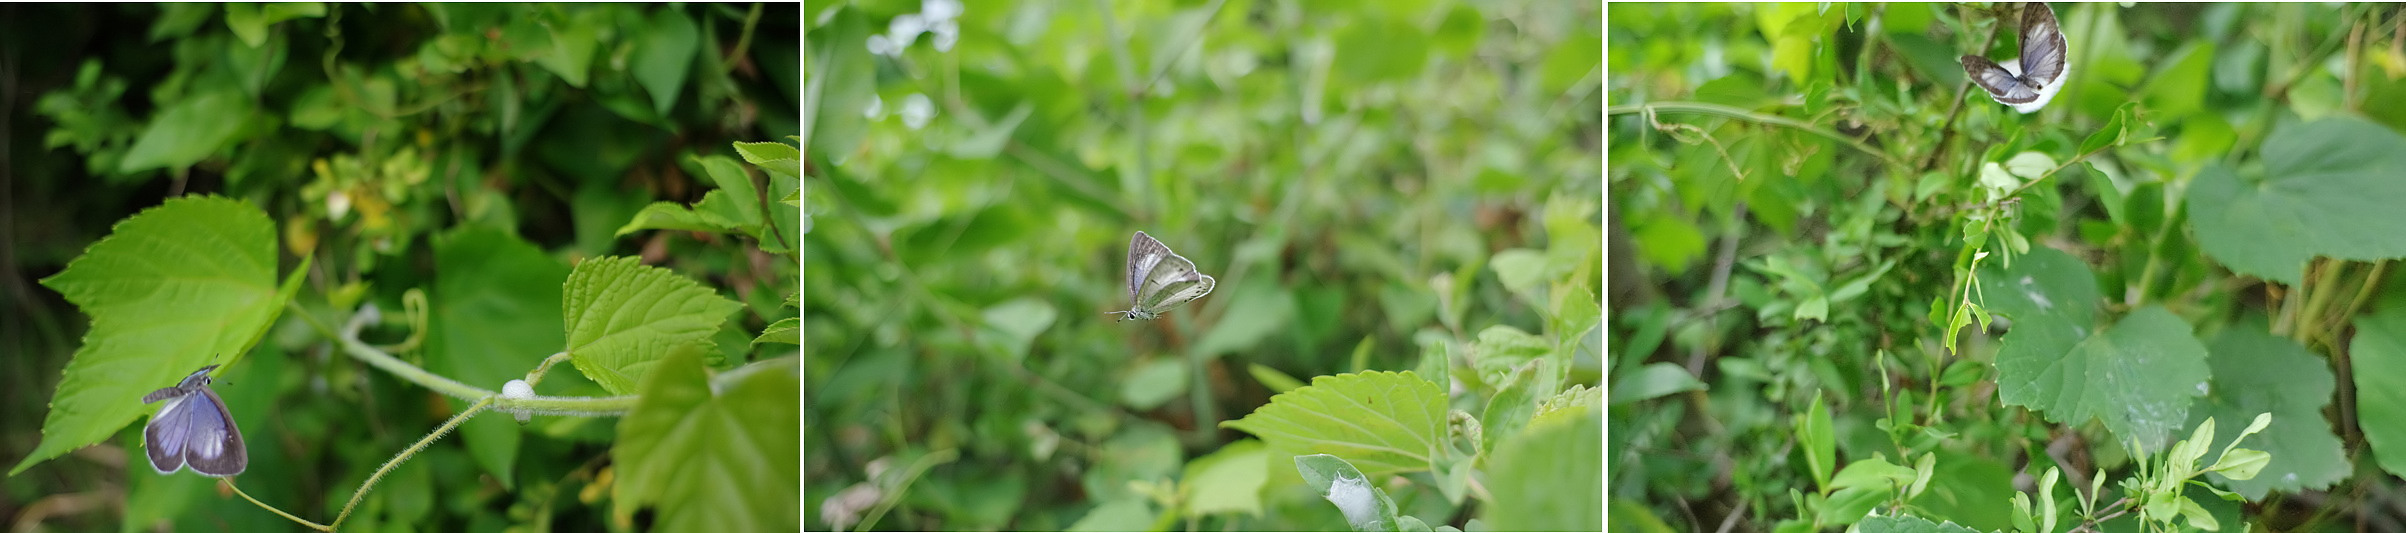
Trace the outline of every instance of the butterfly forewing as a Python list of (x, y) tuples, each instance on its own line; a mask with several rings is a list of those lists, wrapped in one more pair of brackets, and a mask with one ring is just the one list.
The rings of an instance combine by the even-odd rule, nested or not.
[(162, 474), (170, 474), (186, 466), (203, 475), (222, 477), (239, 474), (247, 468), (247, 452), (238, 429), (222, 399), (207, 387), (209, 381), (208, 372), (217, 365), (211, 365), (193, 373), (176, 386), (156, 390), (143, 397), (145, 403), (166, 402), (144, 429), (146, 453), (155, 470)]
[(1131, 308), (1126, 311), (1115, 311), (1123, 315), (1121, 320), (1148, 320), (1156, 318), (1163, 312), (1209, 293), (1216, 284), (1216, 279), (1198, 272), (1195, 264), (1139, 230), (1132, 236), (1127, 263), (1127, 287)]
[[(1131, 238), (1127, 259), (1127, 276), (1125, 280), (1130, 302), (1141, 301), (1141, 291), (1144, 282), (1165, 259), (1176, 256), (1168, 247), (1141, 231), (1137, 231)], [(1190, 261), (1188, 269), (1193, 269)]]
[(2059, 22), (2050, 6), (2044, 2), (2032, 2), (2024, 6), (2020, 34), (2020, 45), (2022, 53), (2019, 59), (2021, 70), (2020, 79), (2029, 87), (2043, 87), (2055, 83), (2065, 70), (2067, 65), (2065, 37), (2060, 30)]
[(197, 394), (187, 397), (187, 403), (204, 403), (187, 407), (191, 422), (183, 460), (195, 471), (208, 476), (224, 477), (239, 474), (247, 468), (247, 452), (240, 434), (222, 400), (211, 390), (204, 388)]

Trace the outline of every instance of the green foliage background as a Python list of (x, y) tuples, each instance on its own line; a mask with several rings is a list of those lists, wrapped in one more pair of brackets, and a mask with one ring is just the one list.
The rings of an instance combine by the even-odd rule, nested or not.
[[(142, 460), (138, 422), (96, 445), (61, 454), (36, 451), (53, 396), (91, 318), (35, 280), (52, 276), (135, 212), (209, 193), (271, 218), (276, 279), (297, 274), (299, 292), (246, 358), (218, 381), (250, 443), (251, 469), (236, 481), (254, 497), (322, 524), (341, 508), (369, 473), (468, 405), (344, 356), (325, 335), (365, 303), (382, 308), (385, 321), (365, 334), (419, 368), (492, 390), (589, 333), (563, 332), (562, 291), (573, 264), (600, 256), (637, 256), (738, 309), (690, 334), (716, 341), (707, 353), (680, 354), (717, 371), (780, 358), (792, 374), (793, 340), (754, 344), (755, 336), (797, 316), (799, 215), (792, 145), (783, 164), (741, 165), (734, 142), (794, 142), (801, 131), (800, 8), (790, 4), (292, 4), (0, 5), (0, 185), (7, 310), (0, 313), (0, 458), (20, 471), (0, 482), (0, 521), (75, 530), (287, 530), (296, 527), (189, 474), (157, 477)], [(619, 418), (539, 416), (523, 427), (501, 413), (482, 415), (401, 466), (372, 490), (344, 529), (474, 531), (672, 529), (698, 515), (771, 530), (794, 527), (792, 460), (718, 467), (767, 476), (680, 477), (689, 465), (611, 449), (630, 444), (718, 461), (736, 452), (793, 456), (794, 438), (626, 441), (619, 430), (657, 438), (677, 426), (677, 412), (795, 415), (773, 379), (713, 391), (696, 366), (679, 366), (645, 398), (665, 415), (621, 428)], [(563, 365), (537, 388), (544, 395), (605, 396), (605, 388)], [(158, 360), (211, 357), (186, 347), (163, 347)], [(634, 491), (612, 492), (613, 473), (645, 480)], [(182, 226), (205, 227), (223, 221), (171, 218)], [(157, 256), (171, 270), (193, 257)]]
[[(1434, 407), (1479, 414), (1516, 364), (1545, 359), (1549, 388), (1509, 403), (1529, 409), (1562, 388), (1598, 385), (1599, 102), (1601, 37), (1594, 7), (1565, 2), (1321, 2), (1231, 1), (970, 3), (952, 22), (955, 37), (896, 31), (927, 20), (926, 4), (913, 0), (815, 4), (810, 6), (805, 280), (806, 526), (916, 530), (1344, 530), (1346, 520), (1297, 476), (1293, 453), (1224, 426), (1312, 377), (1375, 370), (1420, 370), (1397, 379), (1462, 386)], [(1433, 526), (1592, 496), (1600, 471), (1524, 457), (1484, 463), (1498, 498), (1449, 499), (1427, 468), (1377, 478), (1407, 513)], [(1127, 309), (1122, 262), (1131, 233), (1142, 229), (1219, 279), (1216, 291), (1153, 322), (1116, 323), (1104, 312)], [(1532, 527), (1601, 528), (1600, 510), (1590, 503), (1522, 515)], [(1574, 427), (1500, 435), (1581, 437)]]
[[(2406, 253), (2406, 42), (2396, 4), (2055, 4), (2073, 64), (2065, 88), (2041, 111), (2019, 115), (1968, 84), (1957, 56), (2017, 57), (2019, 4), (1622, 4), (1608, 7), (1612, 379), (1610, 490), (1616, 530), (1826, 530), (1860, 522), (1868, 530), (2064, 531), (2084, 526), (2076, 500), (2095, 496), (2100, 519), (2124, 498), (2179, 507), (2180, 490), (2138, 482), (2164, 470), (2139, 467), (2181, 438), (2218, 453), (2258, 414), (2273, 414), (2269, 429), (2242, 444), (2271, 456), (2252, 480), (2204, 473), (2179, 526), (2329, 531), (2395, 522), (2406, 406), (2398, 394), (2403, 287), (2392, 262)], [(2064, 482), (2049, 489), (2033, 481), (2060, 467)], [(2217, 423), (2201, 443), (2190, 437), (2209, 417)], [(2232, 491), (2245, 505), (2214, 497), (2206, 488)], [(2106, 525), (2135, 528), (2136, 512)]]

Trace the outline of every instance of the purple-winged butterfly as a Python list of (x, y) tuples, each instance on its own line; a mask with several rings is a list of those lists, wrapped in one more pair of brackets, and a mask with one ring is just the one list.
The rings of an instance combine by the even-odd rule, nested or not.
[(142, 397), (144, 404), (166, 402), (147, 424), (144, 431), (144, 440), (148, 457), (154, 469), (162, 475), (171, 474), (187, 466), (204, 476), (225, 477), (239, 474), (247, 468), (247, 452), (239, 430), (221, 398), (208, 387), (211, 379), (208, 373), (219, 365), (209, 365), (189, 375), (176, 385), (156, 390)]

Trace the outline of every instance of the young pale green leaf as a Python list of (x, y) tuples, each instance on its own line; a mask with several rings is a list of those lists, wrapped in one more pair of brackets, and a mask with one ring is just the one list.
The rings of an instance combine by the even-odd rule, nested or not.
[(324, 13), (324, 4), (316, 2), (283, 2), (279, 3), (245, 3), (224, 5), (225, 22), (230, 30), (245, 44), (254, 49), (258, 48), (265, 44), (270, 26), (285, 20), (306, 17), (322, 17)]
[(1581, 417), (1574, 423), (1533, 426), (1517, 436), (1500, 443), (1489, 461), (1484, 484), (1495, 497), (1481, 512), (1493, 531), (1602, 531), (1604, 510), (1596, 504), (1604, 499), (1603, 455), (1603, 418), (1599, 412), (1592, 415)]
[(661, 361), (654, 372), (642, 377), (641, 397), (632, 411), (618, 423), (618, 440), (611, 451), (617, 474), (612, 485), (615, 518), (625, 524), (639, 507), (657, 507), (656, 528), (662, 531), (788, 531), (800, 529), (800, 419), (800, 374), (795, 356), (773, 359), (728, 373), (714, 386), (698, 350), (689, 346)]
[(2016, 155), (2007, 161), (2004, 165), (2005, 169), (2013, 175), (2028, 180), (2038, 180), (2057, 167), (2057, 161), (2043, 152), (2027, 151)]
[(1498, 440), (1511, 437), (1524, 427), (1535, 410), (1537, 402), (1536, 396), (1546, 385), (1539, 381), (1551, 375), (1545, 371), (1545, 359), (1533, 359), (1514, 370), (1505, 380), (1488, 402), (1480, 420), (1484, 427), (1483, 446), (1488, 449), (1494, 449)]
[(51, 399), (40, 444), (10, 471), (12, 475), (40, 462), (107, 438), (142, 414), (155, 410), (140, 401), (149, 391), (171, 385), (205, 364), (231, 362), (259, 337), (281, 312), (287, 298), (277, 285), (275, 228), (265, 213), (245, 202), (215, 196), (188, 196), (170, 200), (119, 222), (108, 236), (92, 244), (62, 272), (40, 281), (91, 317), (91, 325)]
[(799, 317), (789, 317), (767, 325), (759, 336), (750, 343), (756, 345), (765, 342), (781, 343), (798, 345), (800, 340), (799, 335)]
[(2203, 251), (2233, 271), (2294, 285), (2301, 281), (2306, 261), (2316, 256), (2365, 261), (2406, 257), (2406, 233), (2373, 221), (2394, 219), (2396, 207), (2406, 201), (2406, 180), (2396, 179), (2396, 169), (2406, 168), (2406, 138), (2386, 127), (2357, 118), (2340, 116), (2276, 130), (2262, 145), (2263, 169), (2261, 176), (2245, 175), (2222, 165), (2209, 166), (2196, 177), (2186, 198), (2191, 220)]
[(1309, 386), (1275, 395), (1271, 403), (1238, 420), (1223, 422), (1220, 426), (1250, 432), (1280, 451), (1329, 454), (1345, 457), (1369, 476), (1429, 469), (1444, 435), (1445, 391), (1412, 373), (1374, 372), (1315, 377)]
[(773, 174), (780, 174), (786, 177), (797, 178), (801, 175), (799, 150), (792, 145), (776, 142), (737, 142), (732, 145), (744, 161)]
[(2176, 498), (2179, 505), (2179, 515), (2189, 520), (2190, 525), (2206, 531), (2219, 531), (2219, 522), (2206, 510), (2194, 501), (2185, 498)]
[(601, 257), (587, 260), (575, 267), (564, 286), (563, 304), (567, 349), (576, 368), (614, 394), (631, 394), (646, 372), (672, 349), (690, 344), (713, 346), (709, 338), (740, 304), (720, 296), (712, 289), (664, 269), (642, 265), (635, 257)]
[(2041, 496), (2040, 512), (2042, 516), (2039, 531), (2053, 532), (2059, 517), (2057, 501), (2053, 490), (2059, 479), (2061, 471), (2059, 467), (2051, 467), (2042, 477), (2038, 488)]
[(1795, 419), (1796, 436), (1804, 450), (1808, 468), (1816, 483), (1823, 488), (1823, 493), (1843, 487), (1833, 485), (1831, 481), (1832, 472), (1835, 468), (1835, 428), (1828, 410), (1822, 398), (1817, 395), (1808, 410)]
[(1593, 416), (1593, 413), (1602, 412), (1602, 390), (1588, 388), (1583, 384), (1578, 384), (1541, 402), (1530, 420), (1528, 429), (1550, 424), (1574, 422), (1579, 417)]
[[(2232, 479), (2227, 472), (2215, 472), (2216, 483), (2255, 499), (2273, 493), (2326, 488), (2350, 476), (2353, 469), (2341, 442), (2322, 414), (2336, 391), (2336, 378), (2327, 359), (2284, 337), (2272, 334), (2264, 317), (2248, 317), (2226, 328), (2209, 346), (2214, 385), (2195, 407), (2192, 420), (2208, 417), (2233, 421), (2252, 417), (2267, 426), (2276, 417), (2284, 430), (2249, 439), (2264, 428), (2252, 422), (2245, 430), (2234, 424), (2222, 424), (2213, 438), (2226, 453), (2246, 439), (2248, 447), (2264, 450), (2281, 460), (2266, 467), (2265, 474), (2250, 480)], [(2373, 391), (2359, 389), (2360, 409)], [(2354, 356), (2362, 373), (2366, 354)], [(2367, 424), (2366, 433), (2376, 431)]]
[(1935, 466), (1936, 454), (1927, 452), (1916, 462), (1913, 470), (1915, 476), (1912, 484), (1908, 487), (1904, 496), (1908, 501), (1919, 496), (1926, 488), (1936, 470)]
[(1918, 477), (1914, 469), (1888, 462), (1884, 457), (1877, 456), (1850, 463), (1830, 481), (1831, 489), (1863, 488), (1873, 488), (1885, 490), (1907, 487)]
[(2243, 448), (2235, 448), (2229, 450), (2209, 469), (2233, 480), (2242, 481), (2253, 479), (2269, 464), (2271, 455), (2262, 451)]

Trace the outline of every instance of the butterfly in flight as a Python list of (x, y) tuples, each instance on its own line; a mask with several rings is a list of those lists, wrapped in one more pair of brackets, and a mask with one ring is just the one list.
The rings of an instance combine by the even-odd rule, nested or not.
[(1979, 55), (1964, 55), (1959, 59), (1969, 77), (1995, 100), (2025, 114), (2034, 112), (2043, 107), (2065, 85), (2069, 67), (2068, 48), (2057, 17), (2046, 2), (2030, 2), (2023, 7), (2019, 31), (2021, 56), (1999, 64)]

